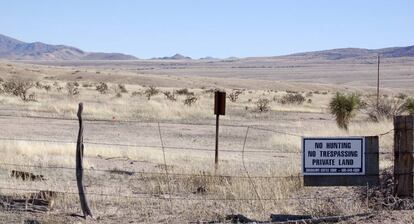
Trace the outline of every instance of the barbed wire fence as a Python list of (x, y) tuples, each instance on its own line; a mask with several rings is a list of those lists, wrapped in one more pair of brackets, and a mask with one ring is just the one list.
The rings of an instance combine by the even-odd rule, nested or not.
[[(221, 152), (234, 153), (241, 153), (242, 157), (241, 161), (245, 175), (230, 175), (202, 173), (178, 173), (169, 171), (166, 156), (169, 149), (172, 150), (214, 152), (214, 148), (194, 147), (168, 146), (163, 142), (162, 124), (177, 125), (214, 126), (214, 124), (190, 123), (180, 123), (168, 122), (164, 123), (154, 122), (130, 121), (119, 121), (123, 123), (144, 123), (157, 125), (159, 135), (160, 145), (111, 143), (92, 141), (83, 141), (87, 145), (97, 145), (102, 146), (140, 148), (158, 149), (162, 149), (164, 172), (158, 172), (129, 170), (125, 171), (132, 175), (136, 174), (141, 175), (158, 176), (166, 178), (168, 187), (167, 196), (153, 197), (155, 196), (146, 192), (139, 195), (129, 195), (110, 193), (85, 192), (86, 195), (91, 195), (101, 197), (128, 198), (129, 199), (146, 199), (167, 200), (170, 205), (171, 212), (172, 214), (173, 201), (181, 200), (196, 201), (258, 201), (263, 211), (266, 211), (262, 201), (283, 201), (341, 199), (346, 199), (351, 197), (338, 196), (322, 197), (297, 197), (267, 198), (261, 196), (253, 180), (257, 179), (278, 180), (282, 181), (295, 179), (300, 180), (303, 176), (300, 174), (295, 175), (253, 176), (248, 170), (245, 163), (245, 153), (258, 153), (267, 155), (290, 154), (297, 156), (301, 155), (300, 150), (294, 151), (279, 151), (256, 146), (246, 151), (246, 143), (248, 139), (249, 130), (257, 130), (282, 135), (291, 136), (300, 139), (303, 135), (251, 125), (221, 125), (235, 128), (246, 129), (246, 131), (241, 150), (231, 149), (220, 149)], [(229, 178), (249, 181), (256, 197), (235, 198), (225, 197), (205, 197), (207, 196), (196, 197), (174, 196), (171, 185), (172, 178), (176, 179), (185, 178), (209, 178), (218, 179)], [(53, 166), (41, 165), (21, 164), (2, 161), (0, 166), (12, 168), (18, 167), (23, 168), (48, 169), (57, 172), (57, 170), (76, 170), (76, 167), (64, 166)], [(16, 141), (46, 143), (69, 144), (76, 145), (75, 141), (49, 139), (40, 139), (16, 137), (17, 138), (4, 137), (0, 137), (0, 140), (7, 141)], [(30, 187), (26, 188), (18, 187), (7, 187), (1, 186), (0, 190), (9, 190), (15, 192), (37, 192), (53, 189), (49, 189)], [(84, 168), (89, 172), (100, 172), (114, 174), (114, 169), (108, 169)], [(76, 121), (75, 119), (55, 118), (31, 116), (28, 118), (39, 119), (47, 119)], [(54, 188), (53, 191), (69, 195), (78, 195), (79, 193), (75, 191), (60, 191)], [(394, 129), (376, 134), (380, 139), (383, 137), (393, 133)], [(394, 155), (393, 151), (379, 151), (379, 155)], [(96, 122), (113, 122), (106, 120), (85, 120)], [(0, 180), (8, 181), (10, 178), (0, 178)], [(413, 174), (413, 172), (400, 174)]]

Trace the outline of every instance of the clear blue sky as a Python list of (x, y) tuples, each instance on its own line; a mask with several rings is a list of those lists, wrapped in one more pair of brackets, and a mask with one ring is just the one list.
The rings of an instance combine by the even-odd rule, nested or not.
[(149, 0), (145, 1), (133, 0), (112, 1), (106, 0), (39, 0), (33, 1), (11, 0), (0, 2), (0, 33), (28, 42), (39, 41), (47, 43), (71, 45), (87, 51), (114, 52), (128, 53), (143, 58), (172, 55), (178, 53), (197, 58), (207, 56), (223, 57), (234, 56), (243, 57), (280, 55), (297, 52), (347, 47), (378, 48), (396, 46), (414, 45), (414, 0), (304, 0), (300, 1), (254, 0), (247, 1), (239, 0)]

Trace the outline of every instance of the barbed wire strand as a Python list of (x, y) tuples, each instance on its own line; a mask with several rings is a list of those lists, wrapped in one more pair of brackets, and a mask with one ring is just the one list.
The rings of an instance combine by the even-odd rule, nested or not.
[[(202, 178), (222, 178), (245, 179), (294, 179), (303, 177), (304, 176), (299, 174), (297, 175), (273, 176), (254, 176), (246, 177), (248, 176), (225, 175), (217, 175), (202, 173), (198, 174), (182, 173), (168, 173), (169, 176), (175, 176)], [(0, 162), (0, 166), (19, 167), (24, 167), (44, 169), (57, 169), (76, 170), (76, 168), (72, 167), (47, 166), (25, 165), (19, 164), (3, 163)], [(165, 173), (156, 172), (136, 171), (124, 171), (133, 174), (160, 176), (165, 175)], [(89, 169), (85, 168), (83, 169), (92, 172), (107, 172), (115, 175), (118, 170), (92, 169)], [(396, 173), (400, 175), (405, 175), (414, 174), (414, 171), (412, 172)], [(380, 176), (386, 174), (365, 174), (365, 176)], [(121, 173), (125, 170), (120, 170)]]
[[(147, 145), (125, 144), (115, 143), (95, 142), (85, 141), (84, 144), (98, 145), (111, 146), (125, 147), (138, 148), (143, 148), (156, 149), (160, 147), (159, 145)], [(7, 141), (17, 141), (38, 142), (59, 143), (72, 144), (76, 144), (76, 142), (72, 141), (58, 140), (36, 139), (14, 138), (10, 138), (0, 137), (0, 140)], [(265, 150), (245, 150), (244, 153), (252, 153), (275, 154), (302, 154), (298, 150), (297, 152), (293, 151), (277, 151), (270, 149)], [(201, 151), (212, 152), (215, 150), (213, 149), (202, 148), (190, 147), (168, 146), (164, 145), (164, 149), (169, 149), (195, 151)], [(236, 153), (240, 153), (243, 151), (241, 150), (220, 149), (221, 152)], [(392, 154), (395, 152), (369, 152), (368, 154)]]
[[(254, 198), (211, 198), (201, 197), (197, 198), (181, 197), (169, 197), (167, 198), (163, 197), (159, 197), (162, 195), (146, 194), (141, 194), (140, 196), (134, 195), (107, 194), (103, 193), (90, 192), (86, 192), (83, 194), (87, 195), (107, 197), (121, 198), (138, 199), (144, 199), (167, 200), (177, 200), (200, 201), (259, 201), (257, 200), (266, 201), (279, 201), (302, 200), (316, 200), (339, 199), (351, 199), (355, 197), (336, 196), (330, 197), (300, 197), (278, 198), (260, 198), (262, 199)], [(8, 190), (28, 192), (32, 192), (51, 191), (50, 189), (44, 190), (46, 189), (28, 188), (1, 187), (0, 186), (0, 190)], [(62, 194), (75, 195), (79, 195), (79, 192), (59, 191), (54, 191)]]

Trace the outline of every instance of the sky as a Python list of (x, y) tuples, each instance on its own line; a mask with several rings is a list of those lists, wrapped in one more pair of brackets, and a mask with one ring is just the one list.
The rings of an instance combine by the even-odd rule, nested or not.
[(41, 41), (45, 43), (70, 45), (86, 51), (127, 53), (142, 58), (169, 56), (178, 53), (195, 58), (210, 56), (222, 58), (229, 57), (273, 56), (293, 53), (346, 47), (377, 48), (414, 45), (414, 1), (410, 0), (252, 0), (145, 0), (73, 0), (69, 1), (59, 0), (8, 0), (1, 0), (0, 5), (0, 33), (27, 42)]

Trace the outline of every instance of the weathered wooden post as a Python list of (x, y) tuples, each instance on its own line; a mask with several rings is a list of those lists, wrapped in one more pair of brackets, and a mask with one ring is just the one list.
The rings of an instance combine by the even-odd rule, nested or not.
[(394, 119), (394, 195), (400, 197), (408, 197), (413, 196), (413, 170), (414, 136), (414, 116), (395, 116)]
[(83, 107), (83, 103), (79, 103), (79, 106), (77, 115), (79, 122), (79, 129), (77, 141), (76, 154), (76, 175), (78, 191), (79, 194), (81, 207), (84, 217), (85, 219), (88, 215), (89, 216), (93, 218), (93, 216), (91, 212), (87, 203), (86, 197), (83, 184), (83, 154), (84, 150), (83, 137), (83, 122), (82, 117)]
[(215, 149), (215, 170), (217, 173), (218, 165), (218, 149), (219, 121), (219, 116), (221, 115), (225, 115), (226, 98), (226, 94), (225, 92), (217, 91), (215, 93), (214, 113), (216, 116), (216, 130)]

